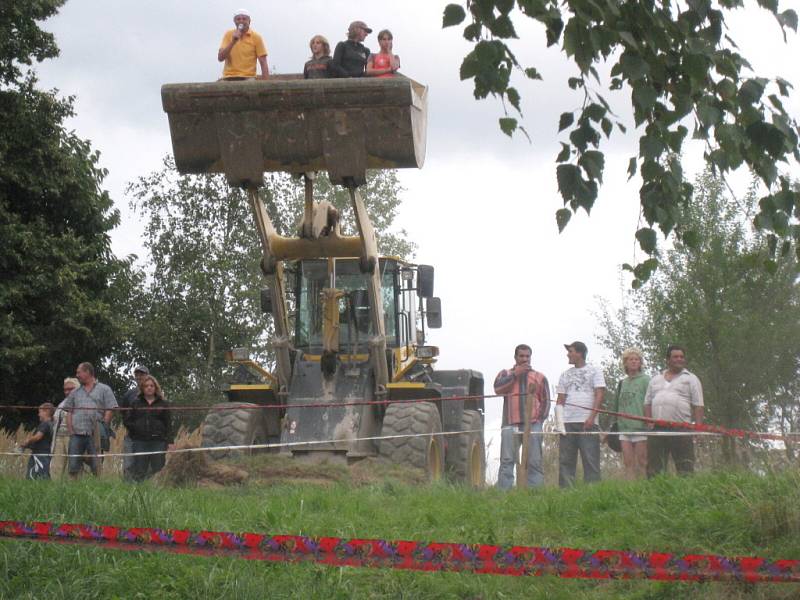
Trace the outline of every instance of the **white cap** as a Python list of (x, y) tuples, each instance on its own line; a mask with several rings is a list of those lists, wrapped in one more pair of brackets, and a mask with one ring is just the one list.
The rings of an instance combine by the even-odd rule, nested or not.
[(237, 16), (245, 16), (249, 18), (250, 18), (250, 14), (248, 10), (241, 8), (243, 9), (238, 9), (234, 14), (234, 18)]

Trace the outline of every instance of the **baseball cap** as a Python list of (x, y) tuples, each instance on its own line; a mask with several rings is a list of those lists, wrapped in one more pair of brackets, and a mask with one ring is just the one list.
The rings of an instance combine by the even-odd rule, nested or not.
[(142, 373), (149, 375), (149, 370), (146, 366), (142, 365), (138, 365), (134, 368), (133, 372), (135, 373), (139, 372)]
[(357, 27), (362, 28), (368, 33), (372, 33), (373, 30), (367, 26), (365, 22), (361, 21), (353, 21), (350, 25), (347, 31), (351, 31)]
[(564, 344), (565, 349), (569, 350), (569, 348), (574, 348), (574, 350), (580, 353), (585, 357), (588, 352), (588, 348), (583, 342), (579, 341), (575, 341), (569, 344)]

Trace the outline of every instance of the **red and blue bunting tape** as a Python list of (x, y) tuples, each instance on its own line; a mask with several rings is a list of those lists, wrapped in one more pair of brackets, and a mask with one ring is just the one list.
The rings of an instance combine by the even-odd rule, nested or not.
[(128, 528), (79, 524), (57, 524), (45, 522), (0, 521), (0, 537), (51, 542), (94, 544), (114, 549), (168, 551), (187, 554), (236, 556), (245, 559), (295, 563), (307, 561), (329, 566), (388, 568), (437, 572), (461, 572), (517, 576), (537, 576), (550, 575), (567, 578), (610, 579), (649, 579), (667, 581), (734, 581), (754, 583), (771, 582), (800, 582), (800, 560), (770, 560), (757, 557), (726, 557), (714, 555), (679, 555), (668, 553), (609, 550), (590, 551), (578, 549), (404, 541), (257, 534), (149, 528)]

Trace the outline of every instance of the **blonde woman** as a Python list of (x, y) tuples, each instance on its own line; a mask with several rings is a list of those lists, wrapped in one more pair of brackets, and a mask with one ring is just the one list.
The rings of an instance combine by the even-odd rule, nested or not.
[[(650, 378), (642, 372), (643, 363), (642, 352), (636, 348), (627, 348), (622, 355), (622, 365), (627, 377), (621, 381), (617, 389), (614, 402), (614, 411), (638, 416), (644, 416), (644, 401)], [(643, 421), (618, 417), (617, 420), (626, 479), (645, 478), (647, 465), (647, 438), (644, 434), (647, 428)]]
[(331, 60), (330, 53), (330, 45), (327, 39), (321, 35), (315, 35), (310, 40), (309, 45), (312, 55), (311, 59), (306, 62), (304, 66), (304, 79), (328, 78), (332, 76), (329, 71), (329, 64)]

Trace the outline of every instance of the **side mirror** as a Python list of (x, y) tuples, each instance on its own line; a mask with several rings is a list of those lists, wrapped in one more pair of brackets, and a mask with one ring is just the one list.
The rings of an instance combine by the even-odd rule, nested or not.
[(426, 319), (428, 327), (432, 329), (442, 328), (441, 302), (440, 298), (436, 297), (426, 297)]
[(260, 301), (261, 309), (264, 314), (272, 314), (273, 310), (271, 294), (269, 288), (262, 288), (260, 291)]
[(417, 268), (417, 292), (418, 296), (426, 298), (432, 298), (434, 291), (434, 267), (429, 265), (419, 265)]

